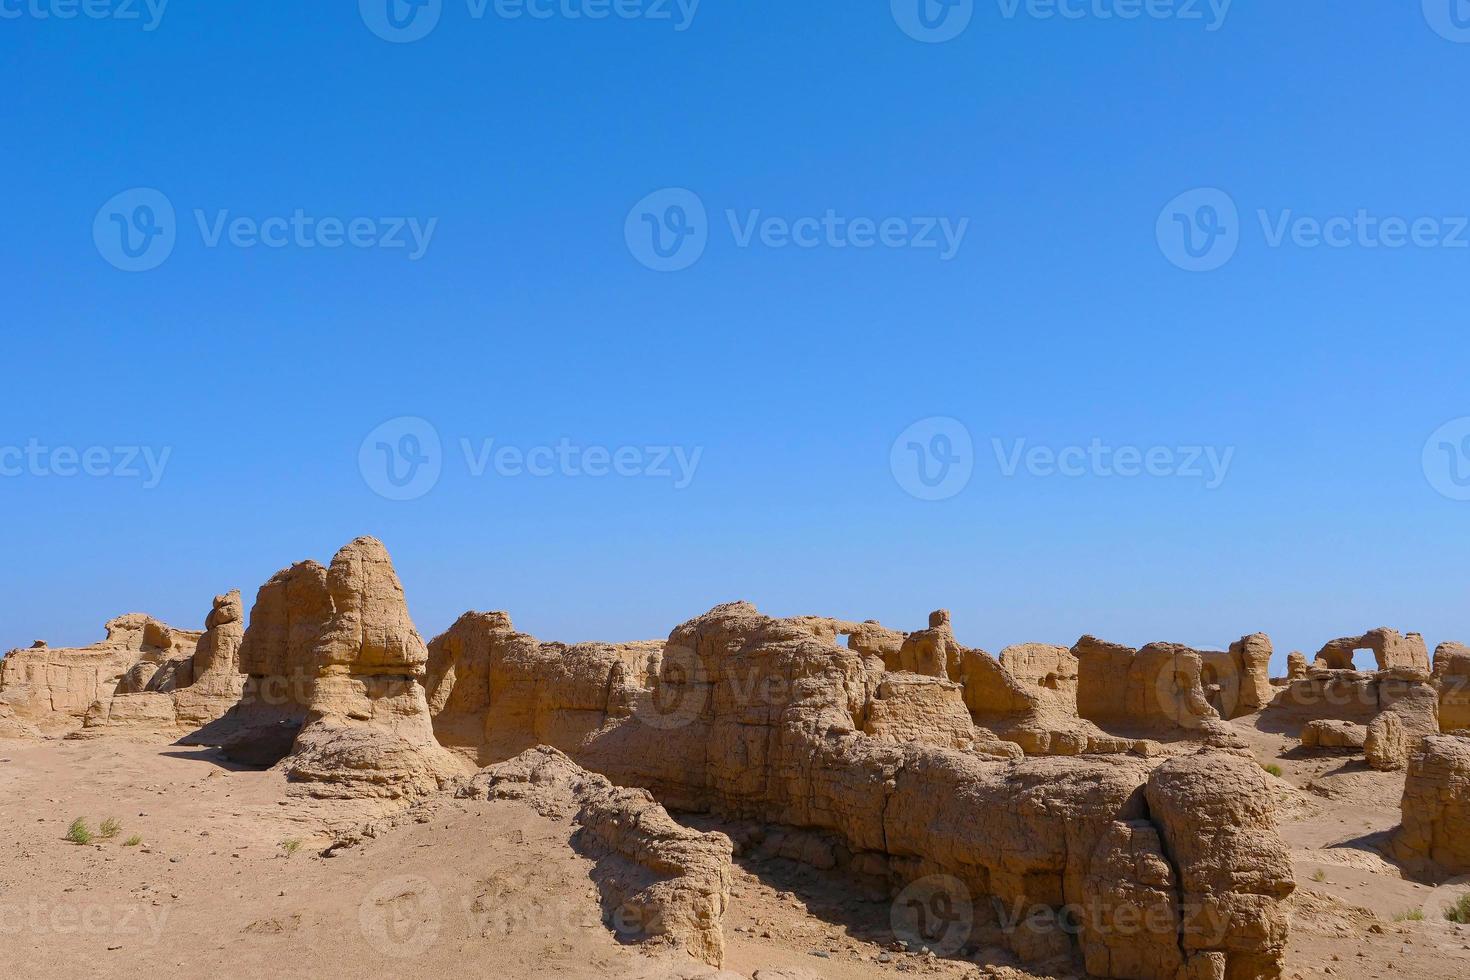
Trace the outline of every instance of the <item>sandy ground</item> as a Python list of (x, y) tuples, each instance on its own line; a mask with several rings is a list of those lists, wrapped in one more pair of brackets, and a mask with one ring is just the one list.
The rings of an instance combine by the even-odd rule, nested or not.
[[(695, 977), (713, 972), (683, 957), (622, 945), (605, 929), (589, 863), (569, 846), (570, 827), (516, 803), (436, 800), (398, 818), (375, 837), (323, 856), (336, 831), (383, 816), (366, 804), (316, 804), (287, 798), (279, 773), (238, 770), (210, 751), (108, 737), (89, 741), (0, 741), (0, 920), (0, 962), (16, 977), (436, 977), (440, 976), (652, 978)], [(1283, 769), (1278, 784), (1283, 832), (1293, 850), (1299, 884), (1287, 977), (1441, 978), (1470, 976), (1470, 928), (1445, 922), (1439, 907), (1470, 886), (1434, 889), (1404, 881), (1372, 844), (1396, 823), (1402, 775), (1375, 773), (1349, 757), (1292, 753), (1293, 740), (1248, 729), (1256, 756)], [(939, 958), (895, 946), (887, 900), (858, 894), (839, 878), (792, 862), (744, 856), (740, 860), (725, 929), (727, 976), (845, 980), (913, 972), (936, 977), (1029, 977), (1001, 949), (985, 948), (969, 960)], [(64, 840), (69, 823), (84, 816), (94, 831), (110, 816), (123, 825), (116, 837), (82, 846)]]

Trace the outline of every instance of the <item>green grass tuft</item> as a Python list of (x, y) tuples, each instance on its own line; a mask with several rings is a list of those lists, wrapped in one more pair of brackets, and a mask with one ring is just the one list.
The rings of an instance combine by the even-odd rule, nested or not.
[(288, 858), (293, 855), (301, 848), (302, 844), (300, 840), (294, 839), (283, 840), (279, 845)]
[(131, 847), (140, 845), (142, 843), (142, 839), (140, 835), (134, 834), (127, 839), (124, 843), (124, 846)]
[(1393, 917), (1393, 921), (1397, 922), (1412, 921), (1422, 921), (1426, 918), (1422, 908), (1415, 908), (1397, 914)]
[(75, 844), (84, 845), (92, 843), (93, 835), (84, 818), (78, 817), (71, 823), (66, 834), (65, 839)]
[(111, 840), (117, 837), (122, 829), (122, 824), (115, 818), (107, 818), (102, 823), (99, 830), (100, 837), (104, 840)]
[(1446, 907), (1443, 911), (1444, 915), (1447, 920), (1461, 924), (1470, 924), (1470, 893), (1465, 893), (1453, 905)]
[(1271, 775), (1279, 778), (1283, 775), (1283, 771), (1281, 767), (1273, 763), (1264, 765), (1263, 769)]

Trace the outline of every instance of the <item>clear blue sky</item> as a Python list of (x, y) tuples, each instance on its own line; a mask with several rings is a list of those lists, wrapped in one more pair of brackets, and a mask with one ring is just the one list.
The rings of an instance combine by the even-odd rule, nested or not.
[[(1431, 432), (1470, 413), (1470, 248), (1272, 245), (1257, 216), (1434, 218), (1447, 238), (1470, 209), (1469, 44), (1441, 37), (1415, 2), (1235, 2), (1222, 22), (1157, 19), (1040, 19), (999, 0), (977, 0), (969, 28), (945, 43), (920, 43), (901, 30), (889, 3), (702, 0), (693, 19), (510, 19), (445, 0), (434, 30), (411, 44), (380, 40), (355, 3), (171, 2), (153, 31), (137, 20), (36, 17), (66, 0), (2, 0), (1, 47), (5, 382), (0, 446), (167, 448), (162, 479), (69, 475), (64, 456), (1, 478), (0, 646), (90, 642), (108, 617), (131, 609), (198, 626), (216, 591), (254, 591), (275, 569), (372, 533), (390, 546), (426, 637), (467, 609), (509, 609), (518, 625), (551, 640), (654, 638), (715, 603), (744, 597), (777, 614), (826, 613), (918, 629), (930, 608), (951, 607), (961, 640), (993, 650), (1024, 639), (1069, 643), (1085, 632), (1136, 644), (1159, 638), (1210, 646), (1265, 629), (1283, 653), (1380, 624), (1467, 641), (1469, 503), (1435, 491), (1420, 457)], [(474, 475), (459, 445), (678, 447), (702, 451), (693, 478)], [(741, 247), (728, 217), (822, 217), (969, 220), (953, 258), (920, 248)], [(1233, 448), (1218, 488), (1191, 477), (1003, 474), (991, 440), (1005, 445)], [(421, 258), (389, 248), (208, 245), (204, 222), (279, 216), (437, 220)], [(377, 495), (358, 460), (368, 432), (400, 415), (426, 419), (442, 440), (441, 476), (426, 494), (404, 502)], [(893, 442), (915, 421), (956, 418), (974, 440), (970, 481), (944, 500), (917, 500), (890, 467)], [(1238, 209), (1238, 250), (1214, 272), (1184, 271), (1160, 243), (1169, 201), (1197, 188), (1219, 188)], [(707, 250), (682, 272), (652, 271), (630, 250), (641, 198), (665, 188), (687, 188), (707, 210)], [(121, 272), (96, 244), (135, 204), (103, 205), (130, 188), (157, 189), (176, 211), (174, 250), (152, 271)]]

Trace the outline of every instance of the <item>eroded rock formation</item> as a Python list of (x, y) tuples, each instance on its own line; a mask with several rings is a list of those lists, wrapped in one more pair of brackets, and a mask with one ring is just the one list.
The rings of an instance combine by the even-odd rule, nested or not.
[(1392, 629), (1382, 627), (1358, 636), (1335, 639), (1324, 645), (1315, 658), (1317, 664), (1332, 670), (1355, 670), (1354, 653), (1360, 650), (1372, 651), (1379, 671), (1397, 668), (1406, 668), (1427, 673), (1430, 669), (1429, 655), (1423, 637), (1416, 632), (1404, 636)]
[[(1168, 762), (1182, 774), (1152, 789), (1153, 763), (1134, 756), (1001, 760), (957, 747), (965, 728), (944, 678), (893, 681), (880, 655), (834, 645), (830, 636), (799, 620), (765, 618), (747, 603), (724, 605), (675, 629), (663, 648), (544, 644), (514, 630), (505, 614), (468, 614), (430, 645), (429, 691), (439, 737), (484, 765), (511, 757), (538, 743), (554, 744), (581, 765), (624, 785), (648, 789), (667, 806), (799, 829), (835, 839), (834, 861), (897, 888), (937, 874), (953, 877), (976, 899), (976, 909), (1018, 954), (1030, 960), (1081, 957), (1098, 975), (1172, 978), (1182, 969), (1217, 963), (1231, 977), (1274, 976), (1284, 941), (1284, 917), (1275, 904), (1291, 889), (1284, 846), (1269, 820), (1270, 797), (1253, 762), (1220, 752)], [(912, 717), (942, 717), (940, 745), (884, 738), (897, 729), (893, 708), (907, 702), (923, 706)], [(1206, 853), (1183, 838), (1202, 829), (1190, 811), (1226, 815), (1239, 806), (1248, 827), (1237, 840), (1212, 823), (1204, 827), (1221, 845)], [(1181, 947), (1185, 916), (1195, 898), (1212, 913), (1247, 917), (1238, 936), (1232, 922)], [(911, 651), (928, 651), (906, 662), (949, 667), (951, 654), (940, 622)], [(1118, 909), (1145, 901), (1163, 927), (1122, 927)], [(1239, 805), (1223, 796), (1260, 790), (1260, 802)], [(1167, 819), (1151, 817), (1154, 792)]]
[(1470, 729), (1470, 649), (1460, 643), (1448, 642), (1439, 645), (1435, 651), (1432, 678), (1439, 695), (1439, 712), (1441, 729), (1445, 732)]
[(106, 640), (84, 648), (52, 648), (44, 645), (10, 652), (0, 662), (0, 702), (12, 709), (18, 721), (46, 732), (64, 732), (80, 727), (91, 706), (100, 699), (110, 699), (127, 677), (126, 689), (145, 690), (159, 666), (172, 659), (190, 656), (201, 635), (198, 631), (178, 630), (138, 612), (111, 619), (106, 625)]
[(1470, 837), (1464, 830), (1470, 826), (1470, 738), (1447, 735), (1432, 735), (1425, 738), (1411, 756), (1402, 802), (1402, 823), (1391, 843), (1391, 851), (1413, 874), (1431, 879), (1470, 873)]
[(547, 816), (560, 817), (571, 813), (580, 828), (573, 845), (596, 862), (592, 875), (601, 893), (605, 923), (624, 941), (670, 944), (713, 966), (720, 966), (724, 952), (722, 921), (731, 896), (733, 844), (723, 833), (701, 833), (678, 825), (646, 791), (614, 787), (605, 777), (584, 770), (561, 752), (542, 745), (473, 776), (457, 795), (482, 799), (514, 799), (528, 803)]

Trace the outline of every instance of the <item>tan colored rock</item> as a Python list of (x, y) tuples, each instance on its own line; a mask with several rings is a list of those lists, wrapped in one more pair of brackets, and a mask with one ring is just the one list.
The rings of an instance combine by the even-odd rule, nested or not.
[[(1181, 839), (1199, 828), (1180, 814), (1163, 823), (1143, 803), (1152, 763), (1128, 754), (1001, 761), (917, 741), (894, 742), (868, 731), (895, 733), (897, 712), (874, 705), (923, 691), (924, 681), (905, 680), (878, 695), (890, 677), (880, 656), (838, 646), (801, 622), (764, 617), (751, 605), (733, 602), (677, 627), (659, 652), (630, 656), (611, 646), (561, 647), (515, 633), (505, 615), (468, 614), (432, 643), (429, 688), (441, 738), (469, 740), (481, 760), (525, 750), (525, 739), (548, 733), (565, 739), (558, 747), (579, 764), (622, 785), (649, 789), (665, 806), (752, 821), (838, 841), (841, 861), (867, 875), (882, 874), (895, 890), (940, 876), (957, 881), (981, 916), (1006, 908), (1016, 915), (983, 923), (1028, 962), (1105, 956), (1111, 975), (1176, 979), (1169, 951), (1180, 961), (1177, 918), (1147, 936), (1115, 937), (1116, 924), (1087, 922), (1080, 937), (1063, 927), (1064, 908), (1120, 907), (1113, 869), (1136, 858), (1130, 887), (1170, 915), (1170, 891), (1183, 915), (1186, 881), (1207, 887), (1214, 906), (1248, 911), (1246, 932), (1190, 951), (1197, 961), (1213, 952), (1266, 968), (1279, 963), (1284, 932), (1257, 930), (1259, 921), (1284, 924), (1279, 882), (1257, 888), (1286, 857), (1283, 844), (1261, 816), (1273, 804), (1270, 793), (1236, 779), (1203, 780), (1178, 807), (1231, 812), (1230, 793), (1260, 790), (1259, 799), (1240, 806), (1247, 830), (1206, 854)], [(1167, 809), (1181, 794), (1165, 785), (1159, 802)], [(1225, 775), (1245, 760), (1220, 754)], [(1151, 846), (1141, 822), (1155, 827), (1159, 846)], [(1151, 951), (1131, 958), (1127, 950), (1143, 944)], [(932, 636), (931, 654), (949, 648)], [(944, 717), (956, 720), (951, 693)], [(947, 691), (940, 677), (927, 692)], [(1170, 856), (1178, 885), (1167, 881)]]
[(949, 610), (937, 610), (929, 615), (929, 628), (909, 634), (900, 648), (897, 669), (923, 675), (958, 680), (960, 676), (963, 649), (956, 640), (952, 630)]
[(1143, 729), (1201, 729), (1221, 718), (1208, 700), (1202, 682), (1204, 657), (1200, 652), (1178, 644), (1152, 643), (1138, 650), (1085, 635), (1072, 650), (1079, 662), (1077, 702), (1080, 717), (1100, 724)]
[(1293, 651), (1288, 654), (1288, 680), (1298, 680), (1307, 678), (1308, 664), (1305, 655), (1299, 651)]
[(315, 561), (304, 561), (274, 574), (258, 591), (238, 652), (239, 670), (246, 676), (239, 704), (219, 725), (218, 739), (228, 757), (243, 764), (269, 767), (288, 755), (306, 719), (316, 672), (313, 650), (333, 610), (327, 586), (327, 570)]
[(1024, 643), (1005, 647), (998, 656), (999, 663), (1009, 674), (1023, 685), (1031, 685), (1042, 688), (1057, 696), (1061, 703), (1070, 704), (1075, 713), (1078, 662), (1076, 657), (1068, 647), (1041, 643)]
[(731, 898), (733, 845), (725, 834), (696, 832), (677, 824), (646, 791), (615, 788), (606, 778), (583, 769), (561, 752), (540, 746), (475, 775), (459, 793), (462, 797), (522, 800), (553, 818), (573, 813), (580, 828), (573, 845), (597, 862), (592, 875), (601, 893), (606, 924), (624, 941), (670, 945), (716, 967), (724, 956), (722, 920)]
[(1416, 751), (1425, 736), (1439, 733), (1438, 705), (1439, 701), (1438, 693), (1428, 684), (1420, 683), (1405, 691), (1395, 694), (1389, 704), (1368, 726), (1364, 747), (1367, 760), (1375, 769), (1386, 771), (1406, 769), (1411, 753)]
[(1265, 633), (1255, 633), (1231, 644), (1230, 653), (1232, 660), (1230, 668), (1238, 679), (1238, 688), (1234, 706), (1221, 712), (1226, 719), (1244, 716), (1260, 710), (1268, 704), (1274, 695), (1270, 681), (1270, 662), (1273, 655), (1273, 645)]
[(1301, 743), (1304, 748), (1341, 748), (1363, 750), (1368, 731), (1366, 726), (1349, 722), (1334, 720), (1315, 720), (1303, 726), (1301, 734)]
[(25, 739), (40, 737), (40, 732), (34, 727), (17, 718), (13, 709), (7, 705), (0, 703), (0, 738)]
[(326, 581), (332, 612), (312, 646), (313, 679), (306, 720), (284, 765), (287, 778), (313, 796), (411, 798), (431, 792), (466, 768), (435, 741), (423, 680), (428, 653), (409, 616), (403, 590), (384, 545), (374, 538), (361, 537), (346, 545), (334, 556)]
[(1318, 653), (1315, 659), (1317, 663), (1329, 669), (1342, 670), (1355, 670), (1354, 653), (1360, 649), (1373, 652), (1379, 670), (1389, 670), (1396, 667), (1407, 667), (1427, 673), (1430, 669), (1429, 655), (1423, 637), (1415, 632), (1404, 636), (1386, 627), (1372, 630), (1360, 636), (1339, 638), (1328, 642)]
[(1470, 834), (1465, 833), (1470, 824), (1470, 738), (1447, 735), (1432, 735), (1423, 739), (1418, 749), (1411, 754), (1402, 802), (1402, 823), (1390, 844), (1390, 852), (1415, 876), (1434, 879), (1470, 873)]
[(1272, 794), (1262, 769), (1251, 760), (1221, 753), (1203, 753), (1165, 762), (1149, 776), (1147, 794), (1150, 816), (1162, 829), (1165, 848), (1180, 873), (1183, 923), (1182, 942), (1187, 967), (1200, 971), (1199, 959), (1216, 963), (1223, 954), (1225, 980), (1257, 980), (1279, 977), (1288, 929), (1286, 900), (1295, 888), (1289, 852), (1277, 829), (1272, 811)]
[(1020, 759), (1024, 754), (1020, 746), (997, 738), (993, 732), (975, 726), (962, 698), (960, 685), (946, 680), (915, 674), (900, 673), (887, 675), (880, 683), (869, 704), (862, 730), (878, 741), (935, 745), (1003, 759)]
[(80, 648), (35, 647), (11, 652), (0, 661), (0, 703), (10, 707), (19, 721), (45, 732), (61, 732), (78, 729), (94, 702), (111, 698), (126, 676), (131, 679), (125, 690), (143, 691), (160, 663), (192, 651), (201, 634), (196, 631), (174, 629), (144, 614), (132, 613), (113, 619), (106, 624), (107, 639), (91, 646)]
[(182, 727), (195, 728), (212, 723), (234, 708), (243, 694), (245, 675), (241, 672), (239, 654), (245, 631), (243, 604), (238, 589), (214, 598), (213, 607), (206, 619), (206, 632), (199, 642), (190, 661), (190, 683), (175, 690), (173, 696), (177, 724)]
[(1470, 648), (1458, 643), (1448, 642), (1439, 645), (1435, 652), (1432, 677), (1440, 699), (1439, 710), (1441, 729), (1446, 732), (1470, 728)]

